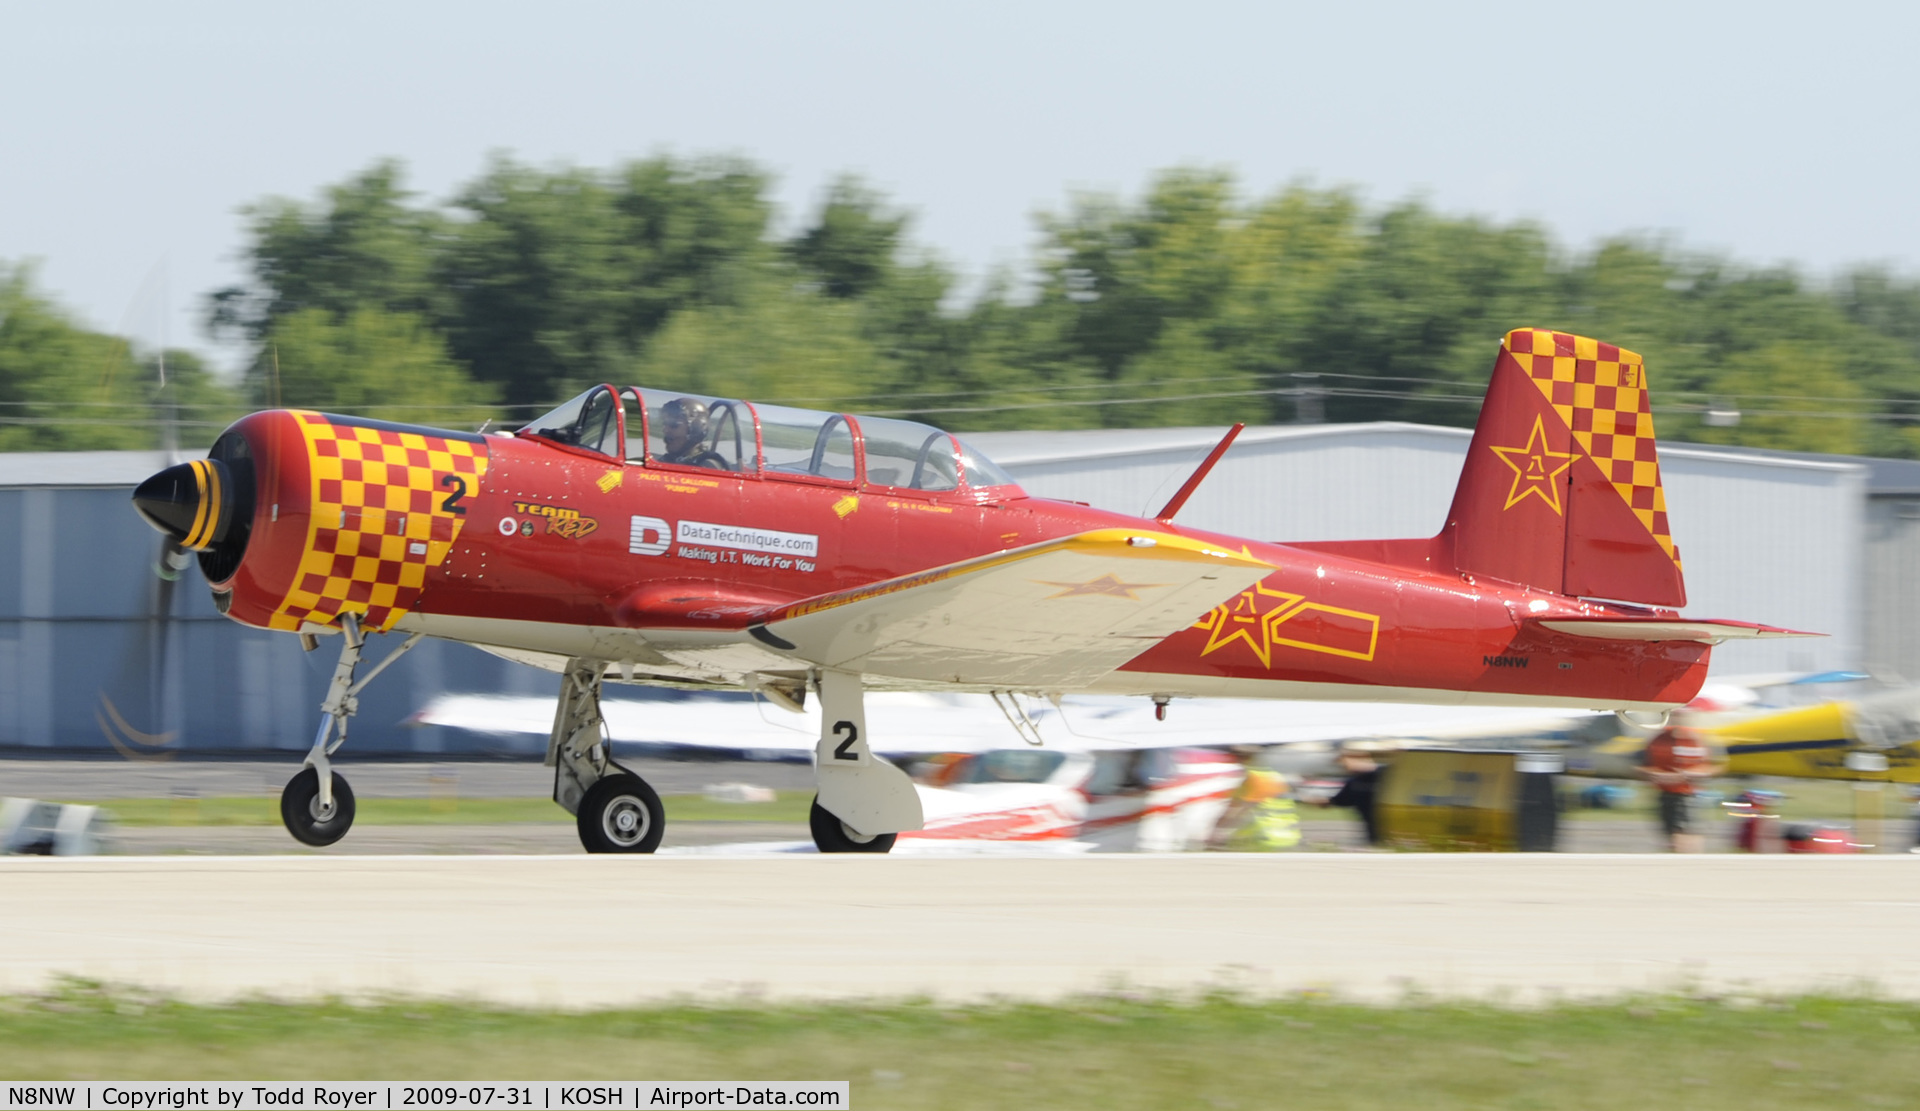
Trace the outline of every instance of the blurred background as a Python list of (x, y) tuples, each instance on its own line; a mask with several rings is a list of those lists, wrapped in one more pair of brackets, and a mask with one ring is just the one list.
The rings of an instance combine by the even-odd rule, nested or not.
[[(216, 2), (163, 10), (106, 4), (10, 7), (0, 125), (0, 747), (83, 750), (305, 748), (328, 668), (294, 644), (217, 618), (193, 567), (173, 582), (153, 574), (157, 546), (124, 497), (170, 451), (196, 455), (239, 413), (276, 404), (463, 428), (522, 420), (601, 380), (923, 420), (972, 435), (1033, 491), (1138, 512), (1235, 419), (1257, 425), (1192, 504), (1189, 524), (1279, 540), (1432, 534), (1439, 526), (1500, 334), (1527, 325), (1591, 334), (1645, 355), (1693, 612), (1831, 631), (1830, 640), (1722, 648), (1716, 672), (1862, 668), (1920, 675), (1920, 241), (1910, 190), (1920, 155), (1900, 141), (1920, 97), (1903, 55), (1920, 17), (1887, 6), (1753, 7), (1735, 24), (1710, 11), (1623, 3), (1598, 14), (1497, 5), (1428, 12), (1361, 4), (1310, 10), (1233, 5), (877, 5), (715, 7), (430, 3), (277, 10)], [(440, 691), (547, 692), (552, 677), (436, 643), (370, 689), (354, 735), (361, 751), (490, 751), (505, 743), (404, 724)]]

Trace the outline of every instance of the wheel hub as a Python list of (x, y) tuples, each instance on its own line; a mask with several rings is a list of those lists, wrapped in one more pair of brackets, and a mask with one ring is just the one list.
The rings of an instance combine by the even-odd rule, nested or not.
[(647, 833), (650, 822), (649, 815), (640, 800), (630, 795), (623, 795), (609, 802), (603, 814), (603, 826), (610, 840), (622, 846), (630, 846), (642, 840)]

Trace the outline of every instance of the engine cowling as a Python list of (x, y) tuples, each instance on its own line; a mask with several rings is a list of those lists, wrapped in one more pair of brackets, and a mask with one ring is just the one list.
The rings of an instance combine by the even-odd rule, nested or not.
[(135, 508), (156, 528), (196, 552), (222, 612), (250, 626), (290, 631), (334, 624), (342, 613), (356, 613), (369, 630), (387, 630), (419, 600), (429, 571), (442, 563), (464, 524), (467, 498), (478, 491), (489, 461), (486, 440), (479, 435), (297, 410), (273, 410), (250, 415), (224, 431), (207, 458), (164, 469), (134, 491)]

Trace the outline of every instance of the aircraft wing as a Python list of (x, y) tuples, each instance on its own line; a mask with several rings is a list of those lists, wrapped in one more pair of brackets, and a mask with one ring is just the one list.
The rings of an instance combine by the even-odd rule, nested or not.
[(1271, 564), (1175, 534), (1109, 529), (1089, 532), (810, 599), (779, 609), (750, 630), (757, 640), (797, 660), (817, 666), (915, 680), (1032, 690), (1081, 685), (1108, 673), (1273, 572)]

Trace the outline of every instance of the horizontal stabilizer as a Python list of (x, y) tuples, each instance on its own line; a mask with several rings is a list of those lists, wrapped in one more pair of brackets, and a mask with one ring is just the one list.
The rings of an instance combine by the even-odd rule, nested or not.
[(796, 603), (776, 611), (751, 632), (764, 644), (816, 666), (896, 678), (1022, 690), (1079, 686), (1111, 671), (1272, 573), (1274, 568), (1264, 561), (1170, 533), (1104, 529), (1017, 549)]
[(1692, 641), (1710, 644), (1739, 639), (1768, 639), (1823, 636), (1828, 634), (1798, 631), (1752, 623), (1717, 619), (1698, 620), (1656, 616), (1643, 617), (1611, 615), (1602, 617), (1580, 617), (1537, 619), (1530, 623), (1553, 632), (1597, 639), (1647, 641)]

